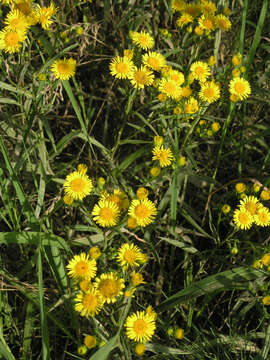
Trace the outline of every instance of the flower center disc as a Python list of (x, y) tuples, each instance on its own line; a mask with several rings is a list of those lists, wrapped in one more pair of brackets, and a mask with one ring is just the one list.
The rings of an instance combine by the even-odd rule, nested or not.
[(98, 303), (97, 300), (96, 296), (92, 294), (86, 294), (83, 299), (82, 302), (83, 306), (88, 309), (91, 310), (95, 310), (97, 306)]
[(111, 209), (109, 208), (103, 208), (100, 210), (100, 214), (99, 214), (102, 219), (105, 220), (111, 220), (113, 217), (113, 213)]
[(141, 319), (139, 319), (135, 321), (133, 327), (134, 330), (137, 334), (144, 335), (147, 330), (147, 325), (145, 321)]
[(243, 84), (239, 82), (235, 84), (234, 88), (236, 92), (236, 93), (241, 94), (243, 94), (245, 92), (245, 88), (244, 84)]
[(141, 204), (137, 206), (136, 205), (135, 214), (138, 218), (145, 218), (149, 216), (149, 211), (147, 207), (143, 204)]
[(77, 263), (75, 267), (75, 271), (77, 275), (78, 274), (82, 276), (83, 275), (87, 272), (88, 268), (88, 266), (86, 262), (85, 261), (81, 261)]
[(101, 281), (99, 286), (99, 290), (103, 296), (104, 295), (106, 297), (112, 297), (116, 295), (118, 291), (116, 281), (109, 279), (105, 279)]
[(243, 213), (242, 213), (240, 214), (239, 215), (239, 220), (241, 224), (245, 225), (249, 223), (249, 216), (247, 214)]
[(139, 71), (135, 73), (134, 76), (136, 82), (143, 85), (146, 83), (146, 79), (147, 79), (146, 75), (143, 71)]
[(73, 191), (75, 192), (79, 192), (83, 191), (83, 190), (85, 186), (85, 184), (83, 180), (79, 178), (77, 179), (75, 179), (70, 182), (70, 186)]
[(58, 69), (59, 73), (64, 74), (68, 73), (70, 69), (69, 70), (69, 65), (64, 63), (60, 63), (59, 65), (58, 63)]
[(128, 70), (128, 65), (124, 63), (119, 63), (115, 65), (115, 68), (118, 73), (126, 73)]

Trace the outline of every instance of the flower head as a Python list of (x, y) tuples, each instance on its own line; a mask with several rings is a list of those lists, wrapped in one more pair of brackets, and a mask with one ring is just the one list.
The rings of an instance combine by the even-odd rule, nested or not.
[(236, 192), (240, 194), (240, 193), (244, 193), (246, 190), (246, 185), (243, 183), (237, 183), (235, 186)]
[(91, 259), (95, 259), (95, 260), (99, 258), (101, 254), (100, 249), (97, 247), (91, 247), (89, 251), (89, 255)]
[(221, 31), (228, 31), (231, 27), (231, 23), (229, 19), (225, 16), (222, 14), (220, 14), (215, 17), (216, 25)]
[(126, 330), (127, 336), (130, 339), (134, 341), (144, 343), (150, 340), (152, 337), (154, 333), (156, 328), (155, 319), (149, 313), (148, 315), (145, 311), (141, 311), (139, 312), (133, 313), (132, 315), (128, 316), (128, 317), (125, 323)]
[(139, 200), (144, 199), (146, 199), (148, 197), (149, 193), (147, 189), (143, 187), (142, 187), (138, 188), (138, 189), (136, 193), (137, 197)]
[(212, 103), (219, 99), (220, 95), (220, 90), (218, 85), (213, 81), (207, 81), (201, 84), (201, 88), (199, 93), (199, 97), (204, 101), (209, 102), (207, 103)]
[(243, 230), (247, 230), (252, 226), (253, 222), (253, 218), (251, 214), (245, 209), (241, 207), (240, 209), (236, 209), (234, 212), (233, 219), (234, 222), (237, 227)]
[(156, 52), (150, 52), (143, 55), (142, 60), (143, 64), (153, 70), (158, 71), (163, 67), (166, 65), (166, 61), (165, 57), (161, 54)]
[(270, 305), (270, 296), (267, 296), (263, 297), (262, 301), (264, 305)]
[(190, 70), (191, 73), (194, 78), (195, 79), (200, 81), (201, 82), (205, 82), (207, 78), (210, 74), (210, 70), (209, 66), (206, 62), (198, 61), (196, 62), (195, 62), (191, 65)]
[(199, 27), (207, 32), (207, 33), (212, 31), (216, 29), (215, 17), (211, 15), (202, 15), (199, 19), (198, 21)]
[(125, 57), (121, 57), (117, 56), (118, 57), (113, 58), (110, 64), (110, 71), (111, 75), (112, 75), (119, 79), (125, 79), (130, 77), (134, 68), (134, 64), (132, 60), (128, 57), (124, 56)]
[(26, 18), (22, 13), (15, 9), (13, 10), (11, 10), (7, 15), (4, 21), (5, 25), (5, 29), (11, 31), (19, 32), (24, 34), (29, 27), (30, 26)]
[(159, 85), (159, 91), (164, 94), (171, 98), (176, 99), (181, 95), (181, 89), (178, 83), (175, 81), (169, 78), (162, 78)]
[(51, 18), (55, 13), (56, 13), (57, 9), (52, 2), (49, 7), (40, 7), (40, 5), (37, 5), (36, 14), (37, 20), (41, 25), (43, 29), (48, 30), (53, 22)]
[(137, 286), (141, 284), (145, 283), (143, 276), (141, 273), (136, 273), (138, 272), (133, 271), (131, 275), (131, 280), (132, 286), (136, 287)]
[(66, 178), (63, 185), (65, 193), (66, 194), (75, 200), (81, 200), (85, 197), (90, 194), (93, 188), (93, 186), (92, 182), (87, 175), (77, 171), (75, 171), (65, 177)]
[(141, 343), (137, 343), (139, 344), (136, 344), (135, 349), (135, 353), (139, 356), (143, 356), (144, 354), (146, 349), (145, 344)]
[(183, 12), (181, 15), (176, 21), (177, 26), (181, 28), (186, 25), (192, 22), (193, 22), (194, 18), (193, 16), (186, 12)]
[(229, 90), (231, 94), (237, 96), (240, 100), (244, 100), (246, 98), (251, 94), (251, 90), (250, 85), (248, 81), (244, 79), (239, 77), (236, 77), (232, 79), (229, 84)]
[(144, 88), (144, 86), (148, 86), (152, 84), (154, 80), (154, 75), (152, 71), (147, 67), (146, 66), (142, 66), (139, 68), (135, 67), (134, 69), (130, 75), (130, 81), (133, 86), (140, 89)]
[(132, 244), (125, 243), (118, 249), (117, 254), (118, 252), (117, 261), (120, 262), (120, 266), (126, 271), (130, 266), (132, 268), (139, 265), (141, 258), (142, 254), (140, 250), (136, 245)]
[(74, 76), (76, 67), (76, 60), (72, 58), (67, 59), (65, 58), (63, 59), (59, 59), (54, 61), (51, 67), (51, 71), (52, 71), (56, 79), (64, 80), (68, 80), (70, 77)]
[(93, 287), (91, 287), (88, 291), (84, 292), (80, 291), (75, 298), (75, 310), (79, 312), (81, 316), (89, 317), (90, 316), (94, 316), (99, 313), (103, 306), (104, 302), (102, 297), (100, 293)]
[(270, 226), (270, 213), (269, 209), (261, 205), (254, 216), (254, 221), (256, 225), (264, 227), (269, 226)]
[(156, 207), (155, 206), (153, 202), (148, 199), (144, 199), (140, 200), (134, 199), (136, 200), (132, 200), (131, 204), (128, 210), (128, 214), (136, 219), (138, 225), (144, 227), (153, 222), (154, 219), (157, 213)]
[(74, 256), (69, 262), (67, 266), (68, 271), (68, 275), (77, 280), (85, 279), (89, 280), (93, 278), (96, 274), (97, 267), (96, 266), (96, 261), (92, 259), (89, 259), (89, 257), (86, 253), (82, 253)]
[(176, 84), (181, 85), (184, 83), (185, 79), (185, 78), (182, 72), (175, 70), (170, 70), (167, 75), (168, 78), (176, 82)]
[(92, 212), (93, 218), (94, 221), (98, 224), (103, 227), (109, 227), (114, 226), (117, 224), (120, 213), (119, 207), (113, 202), (105, 199), (101, 199), (94, 207)]
[(163, 145), (161, 146), (155, 146), (152, 151), (153, 156), (152, 159), (153, 160), (158, 160), (159, 162), (161, 167), (165, 167), (170, 165), (171, 164), (173, 159), (173, 155), (170, 149), (168, 148), (164, 148)]
[(153, 37), (150, 36), (150, 34), (144, 31), (138, 32), (132, 31), (130, 34), (130, 36), (134, 44), (145, 50), (151, 49), (154, 45), (154, 41)]
[(183, 339), (184, 335), (184, 329), (180, 328), (178, 328), (176, 329), (174, 334), (175, 334), (176, 339), (180, 339), (179, 340)]
[(260, 193), (260, 197), (261, 199), (267, 201), (265, 200), (270, 200), (270, 190), (262, 190), (261, 195)]
[(258, 209), (262, 206), (259, 202), (257, 198), (253, 196), (245, 196), (244, 199), (241, 200), (240, 203), (239, 207), (241, 207), (245, 209), (247, 211), (253, 216), (257, 213)]
[(116, 301), (116, 297), (121, 295), (123, 294), (122, 290), (125, 286), (124, 284), (124, 280), (120, 278), (118, 278), (117, 274), (116, 274), (112, 272), (104, 274), (106, 273), (100, 275), (100, 277), (95, 279), (94, 287), (98, 290), (102, 297), (104, 302), (111, 303), (117, 302)]
[(26, 38), (26, 36), (24, 32), (19, 32), (12, 30), (2, 30), (0, 33), (0, 49), (1, 49), (10, 54), (14, 53), (19, 51), (22, 45), (22, 43)]
[(96, 337), (91, 335), (87, 335), (84, 339), (84, 343), (87, 348), (90, 349), (95, 347), (97, 342), (96, 339)]

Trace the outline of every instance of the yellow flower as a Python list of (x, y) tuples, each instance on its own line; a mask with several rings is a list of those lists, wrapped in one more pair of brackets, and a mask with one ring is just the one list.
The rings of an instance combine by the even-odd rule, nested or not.
[(159, 162), (161, 167), (165, 167), (170, 165), (171, 164), (173, 159), (173, 155), (170, 149), (168, 148), (164, 148), (163, 145), (161, 146), (155, 146), (152, 151), (153, 156), (152, 159), (153, 160), (158, 160)]
[(254, 182), (252, 189), (253, 187), (253, 191), (256, 193), (260, 191), (261, 186), (259, 184), (255, 183)]
[(175, 335), (176, 339), (180, 339), (179, 340), (183, 339), (184, 335), (184, 329), (180, 328), (177, 328), (175, 331)]
[(98, 224), (103, 227), (109, 227), (114, 226), (117, 224), (120, 213), (119, 207), (113, 202), (111, 201), (101, 199), (94, 207), (92, 212), (93, 218), (94, 221)]
[(231, 27), (231, 23), (229, 19), (225, 16), (222, 14), (220, 14), (215, 17), (216, 25), (221, 31), (228, 31)]
[(166, 101), (167, 97), (167, 95), (163, 93), (159, 93), (161, 94), (158, 94), (158, 99), (161, 103), (162, 102)]
[(262, 265), (261, 260), (255, 260), (253, 264), (253, 267), (257, 269), (263, 268), (262, 267)]
[(181, 89), (178, 83), (173, 80), (172, 80), (169, 78), (162, 78), (159, 85), (159, 91), (164, 94), (173, 99), (177, 99), (181, 94)]
[(22, 43), (26, 38), (26, 37), (25, 33), (13, 31), (11, 30), (4, 30), (0, 32), (0, 49), (5, 51), (6, 52), (11, 54), (19, 51), (21, 47)]
[(124, 56), (125, 57), (121, 57), (117, 56), (118, 57), (113, 58), (111, 62), (110, 63), (110, 73), (118, 79), (126, 79), (130, 77), (134, 68), (134, 64), (132, 60), (128, 57)]
[(86, 173), (88, 169), (88, 167), (84, 164), (79, 164), (77, 167), (77, 171), (82, 174), (86, 174)]
[(101, 254), (100, 249), (97, 247), (92, 247), (91, 249), (90, 247), (89, 254), (89, 255), (91, 259), (95, 259), (95, 260), (99, 258)]
[(64, 80), (68, 80), (70, 77), (74, 76), (76, 67), (76, 60), (72, 58), (67, 59), (65, 58), (63, 59), (59, 59), (54, 61), (51, 67), (51, 71), (52, 71), (56, 79)]
[(103, 299), (101, 295), (95, 288), (91, 287), (92, 288), (85, 292), (80, 291), (77, 295), (74, 300), (75, 302), (75, 311), (80, 312), (80, 315), (85, 317), (94, 316), (99, 313), (102, 308), (104, 303)]
[(226, 204), (225, 203), (222, 207), (222, 209), (221, 209), (224, 214), (228, 214), (231, 210), (231, 209), (230, 205)]
[(241, 64), (242, 59), (242, 55), (239, 53), (235, 55), (232, 57), (232, 64), (235, 66), (237, 66)]
[(184, 106), (184, 112), (187, 114), (192, 114), (196, 113), (199, 109), (198, 102), (195, 98), (191, 97), (186, 102)]
[(128, 208), (129, 204), (129, 200), (127, 196), (124, 192), (119, 189), (114, 189), (113, 193), (108, 193), (106, 192), (101, 195), (101, 199), (105, 199), (108, 201), (115, 203), (118, 207), (120, 211), (125, 210)]
[(138, 225), (144, 227), (148, 225), (153, 222), (155, 217), (157, 213), (157, 210), (153, 202), (148, 199), (144, 199), (140, 200), (134, 199), (136, 200), (132, 200), (131, 204), (128, 210), (128, 214), (136, 219)]
[(199, 27), (207, 32), (207, 33), (211, 31), (215, 30), (216, 26), (215, 19), (215, 17), (211, 15), (202, 15), (198, 20)]
[(253, 216), (254, 216), (262, 205), (261, 205), (256, 197), (252, 196), (246, 196), (245, 198), (240, 201), (240, 203), (239, 207), (243, 208), (247, 211)]
[(198, 4), (193, 4), (189, 3), (188, 5), (187, 3), (184, 9), (184, 13), (185, 12), (193, 16), (193, 17), (197, 17), (200, 14), (201, 10), (201, 4), (197, 3)]
[(246, 185), (243, 183), (237, 183), (235, 186), (236, 192), (240, 194), (241, 193), (245, 192), (246, 188)]
[(130, 36), (134, 44), (138, 46), (144, 50), (147, 50), (153, 48), (154, 44), (154, 39), (149, 34), (144, 31), (138, 32), (132, 31), (130, 34)]
[(132, 217), (128, 217), (127, 222), (127, 227), (130, 229), (135, 229), (138, 225), (136, 219)]
[(37, 21), (40, 23), (43, 29), (48, 30), (53, 22), (51, 19), (52, 16), (56, 13), (57, 9), (52, 2), (51, 2), (49, 7), (40, 7), (40, 5), (37, 5), (36, 14)]
[(177, 26), (181, 28), (186, 25), (192, 22), (193, 22), (194, 18), (194, 17), (186, 12), (184, 12), (176, 21)]
[(145, 310), (146, 314), (147, 314), (153, 317), (154, 320), (158, 319), (157, 318), (157, 313), (156, 313), (151, 305), (150, 305), (146, 308), (146, 312)]
[(127, 336), (130, 339), (134, 341), (144, 343), (150, 340), (152, 337), (155, 331), (156, 327), (155, 321), (151, 315), (147, 314), (143, 311), (139, 311), (141, 312), (134, 313), (127, 318), (125, 324)]
[(84, 342), (85, 346), (89, 349), (96, 347), (96, 337), (91, 335), (87, 335), (86, 337), (85, 335)]
[(270, 296), (267, 296), (263, 297), (262, 301), (264, 305), (270, 305)]
[(197, 61), (192, 64), (190, 68), (190, 71), (194, 78), (195, 79), (200, 81), (201, 82), (205, 82), (207, 78), (210, 74), (210, 69), (207, 63), (201, 61)]
[(154, 75), (152, 71), (150, 70), (145, 66), (141, 66), (140, 68), (135, 67), (129, 78), (132, 85), (136, 88), (136, 87), (140, 89), (144, 88), (144, 86), (148, 86), (152, 84), (154, 80)]
[(210, 56), (208, 60), (208, 65), (211, 66), (215, 65), (216, 64), (216, 60), (214, 56)]
[(139, 261), (141, 260), (141, 256), (142, 254), (140, 250), (136, 245), (132, 244), (125, 243), (118, 249), (117, 254), (118, 252), (117, 261), (120, 262), (120, 266), (126, 271), (130, 266), (132, 268), (136, 266), (139, 266)]
[(176, 84), (181, 85), (184, 83), (185, 79), (183, 73), (179, 71), (175, 70), (170, 70), (168, 73), (167, 77), (172, 80), (176, 82)]
[(214, 132), (218, 132), (220, 129), (220, 124), (217, 122), (213, 122), (215, 123), (212, 123), (211, 127)]
[(85, 355), (87, 352), (87, 347), (84, 345), (82, 345), (77, 348), (77, 353), (80, 355)]
[(184, 10), (184, 9), (186, 6), (186, 1), (182, 0), (172, 0), (172, 6), (171, 4), (173, 12), (179, 11), (179, 12)]
[(194, 30), (195, 34), (199, 36), (202, 36), (204, 32), (204, 31), (200, 26), (196, 26)]
[(150, 170), (150, 175), (154, 177), (157, 177), (160, 173), (160, 168), (156, 167), (152, 167)]
[(155, 138), (153, 140), (155, 145), (159, 146), (163, 144), (163, 137), (161, 136), (157, 136), (159, 135), (153, 137)]
[(159, 71), (163, 67), (166, 65), (166, 61), (165, 57), (161, 54), (156, 52), (151, 52), (144, 54), (142, 58), (142, 61), (144, 65), (152, 69), (152, 70)]
[(63, 200), (66, 205), (71, 205), (73, 202), (73, 198), (70, 196), (66, 194), (65, 196), (64, 194)]
[(126, 57), (130, 59), (131, 60), (132, 60), (134, 55), (134, 51), (130, 49), (125, 49), (124, 52), (124, 57)]
[(18, 10), (14, 9), (7, 14), (5, 19), (4, 22), (6, 24), (5, 29), (11, 31), (20, 32), (24, 34), (29, 27), (30, 26), (25, 16), (21, 13)]
[(186, 165), (186, 157), (184, 156), (180, 156), (178, 159), (178, 165), (182, 167)]
[(265, 200), (270, 200), (270, 190), (262, 190), (261, 195), (260, 193), (260, 197), (261, 199), (267, 201)]
[(233, 69), (232, 72), (232, 76), (235, 77), (239, 77), (240, 73), (240, 70), (238, 69)]
[(184, 86), (183, 88), (182, 86), (181, 92), (181, 96), (184, 97), (189, 97), (192, 93), (192, 91), (190, 87), (188, 86)]
[(220, 95), (220, 90), (218, 85), (213, 81), (207, 81), (201, 84), (201, 88), (199, 93), (199, 97), (204, 101), (209, 102), (207, 103), (212, 103), (219, 99)]
[(137, 343), (139, 344), (136, 344), (135, 349), (135, 353), (139, 356), (143, 356), (144, 354), (146, 349), (145, 344), (141, 343)]
[(92, 259), (89, 259), (89, 257), (86, 253), (82, 253), (74, 256), (69, 262), (67, 266), (68, 271), (68, 275), (76, 280), (80, 280), (85, 279), (89, 280), (95, 277), (97, 269), (96, 265), (96, 261)]
[(121, 295), (123, 294), (122, 290), (125, 286), (124, 284), (124, 280), (120, 278), (118, 278), (117, 274), (116, 274), (112, 272), (108, 273), (105, 273), (100, 275), (100, 277), (95, 279), (94, 287), (98, 290), (102, 297), (104, 302), (111, 303), (117, 302), (116, 301), (116, 297)]
[(82, 172), (75, 171), (65, 177), (66, 178), (63, 185), (65, 193), (66, 194), (75, 200), (81, 200), (85, 197), (90, 194), (93, 188), (93, 186), (92, 182), (87, 175), (80, 173)]
[(138, 188), (138, 189), (136, 193), (137, 197), (139, 200), (144, 199), (146, 199), (148, 197), (149, 193), (147, 189), (143, 187), (142, 187)]
[(132, 286), (136, 287), (137, 286), (141, 284), (144, 284), (145, 282), (142, 274), (140, 273), (136, 273), (138, 272), (133, 271), (131, 275), (131, 280)]
[(231, 94), (235, 95), (241, 100), (245, 99), (246, 98), (251, 94), (251, 90), (250, 85), (248, 81), (242, 78), (238, 77), (236, 77), (231, 80), (229, 84), (229, 90)]
[(266, 226), (270, 226), (270, 213), (269, 209), (263, 206), (259, 207), (255, 215), (254, 216), (254, 221), (256, 225), (264, 227)]
[(203, 0), (202, 0), (200, 5), (201, 11), (205, 14), (213, 14), (217, 11), (215, 3), (211, 1)]
[(90, 288), (91, 290), (92, 284), (89, 280), (85, 279), (79, 282), (79, 287), (81, 291), (85, 292), (89, 290)]
[(253, 222), (253, 218), (251, 214), (246, 210), (243, 208), (239, 208), (241, 209), (237, 209), (234, 211), (233, 220), (234, 222), (237, 227), (243, 230), (247, 230), (252, 226)]
[(269, 266), (270, 264), (270, 253), (267, 253), (263, 255), (261, 259), (261, 262), (264, 264), (262, 265)]

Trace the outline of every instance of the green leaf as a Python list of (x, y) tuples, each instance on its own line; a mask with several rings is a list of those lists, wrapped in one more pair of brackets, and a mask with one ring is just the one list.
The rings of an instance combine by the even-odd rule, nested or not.
[(106, 360), (108, 356), (113, 349), (117, 347), (117, 342), (119, 337), (119, 333), (118, 333), (113, 337), (103, 346), (92, 356), (88, 359), (91, 360)]
[(26, 231), (22, 232), (0, 232), (0, 244), (4, 244), (8, 245), (12, 243), (23, 244), (30, 244), (38, 246), (38, 245), (47, 246), (53, 246), (59, 248), (65, 249), (68, 253), (71, 251), (69, 247), (64, 239), (58, 236), (48, 233)]
[(243, 289), (248, 287), (248, 282), (265, 276), (264, 272), (251, 267), (241, 267), (230, 270), (206, 277), (206, 278), (197, 282), (178, 292), (167, 299), (157, 307), (158, 312), (162, 311), (167, 310), (180, 304), (196, 298), (200, 296), (208, 294), (218, 290), (220, 291), (224, 291), (232, 289), (239, 288)]
[(0, 354), (5, 358), (3, 359), (10, 360), (16, 360), (11, 351), (9, 347), (5, 341), (5, 340), (1, 333), (0, 334)]

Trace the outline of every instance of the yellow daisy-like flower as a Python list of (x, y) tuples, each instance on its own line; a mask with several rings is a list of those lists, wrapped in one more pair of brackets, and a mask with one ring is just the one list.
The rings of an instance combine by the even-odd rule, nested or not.
[(181, 28), (186, 25), (192, 22), (193, 22), (194, 18), (194, 17), (186, 12), (184, 12), (176, 21), (177, 26)]
[(96, 265), (96, 261), (93, 259), (89, 259), (89, 255), (85, 253), (80, 253), (82, 254), (76, 255), (69, 261), (69, 262), (67, 266), (68, 271), (68, 275), (76, 280), (80, 280), (85, 279), (89, 280), (95, 277), (97, 269)]
[(233, 216), (233, 220), (236, 226), (241, 229), (243, 230), (247, 230), (250, 229), (253, 223), (253, 216), (248, 211), (243, 208), (241, 208), (235, 210)]
[(229, 19), (225, 16), (222, 14), (220, 14), (215, 17), (216, 26), (222, 31), (228, 31), (231, 27), (231, 23)]
[(261, 259), (262, 264), (265, 266), (269, 266), (270, 264), (270, 253), (267, 253), (263, 255)]
[(178, 83), (173, 80), (172, 80), (169, 78), (162, 78), (160, 82), (158, 90), (162, 93), (169, 97), (173, 99), (178, 99), (181, 94), (181, 89)]
[(133, 58), (134, 54), (134, 50), (132, 49), (125, 49), (124, 52), (124, 57), (126, 57), (130, 59), (131, 61)]
[(101, 254), (101, 252), (99, 248), (97, 247), (91, 247), (89, 251), (89, 255), (91, 259), (95, 259), (95, 260), (99, 258)]
[(241, 200), (240, 203), (239, 207), (242, 208), (243, 208), (247, 211), (253, 216), (254, 216), (262, 205), (260, 204), (258, 199), (256, 197), (252, 196), (245, 196), (244, 199)]
[(131, 76), (134, 69), (134, 64), (132, 60), (130, 58), (126, 56), (122, 57), (116, 56), (118, 57), (113, 58), (110, 64), (110, 73), (118, 79), (126, 79), (130, 77)]
[(153, 222), (154, 219), (157, 213), (157, 210), (153, 202), (148, 199), (144, 199), (140, 200), (134, 199), (136, 200), (132, 200), (131, 204), (128, 210), (128, 214), (136, 219), (138, 225), (144, 227)]
[(207, 78), (210, 74), (210, 69), (208, 64), (204, 62), (200, 61), (196, 61), (198, 62), (195, 62), (191, 65), (190, 70), (191, 73), (194, 78), (195, 79), (200, 81), (201, 82), (205, 82)]
[(0, 32), (0, 49), (10, 54), (14, 53), (19, 51), (22, 45), (22, 43), (26, 38), (26, 37), (25, 33), (13, 31), (11, 30), (4, 30)]
[(141, 284), (144, 284), (145, 282), (142, 274), (140, 273), (136, 273), (138, 272), (133, 271), (131, 275), (131, 280), (132, 286), (136, 287), (137, 286)]
[(169, 79), (173, 80), (174, 81), (179, 85), (182, 85), (184, 83), (185, 79), (183, 73), (179, 71), (175, 70), (170, 70), (172, 71), (169, 71), (168, 75), (167, 75)]
[(49, 7), (40, 7), (40, 5), (37, 5), (36, 14), (37, 19), (38, 23), (40, 23), (43, 29), (48, 30), (53, 22), (51, 18), (55, 13), (56, 13), (57, 9), (52, 2)]
[(6, 30), (11, 31), (20, 32), (24, 34), (30, 26), (25, 16), (17, 10), (16, 9), (11, 11), (7, 14), (5, 19), (4, 22), (6, 26), (5, 27)]
[(228, 214), (231, 210), (231, 209), (230, 205), (226, 204), (224, 204), (221, 209), (224, 214)]
[(243, 183), (237, 183), (235, 186), (236, 192), (240, 194), (245, 192), (246, 190), (246, 185)]
[(108, 201), (115, 203), (118, 207), (120, 211), (125, 210), (128, 208), (129, 204), (129, 200), (127, 196), (124, 192), (119, 189), (114, 189), (113, 194), (105, 192), (101, 195), (101, 199), (105, 199)]
[(72, 197), (66, 194), (65, 196), (64, 194), (63, 200), (66, 205), (71, 205), (73, 202), (74, 201)]
[(154, 40), (153, 37), (150, 36), (150, 34), (144, 31), (138, 32), (133, 31), (133, 32), (130, 33), (130, 36), (134, 44), (138, 46), (144, 50), (147, 50), (153, 48), (154, 44)]
[(269, 209), (263, 206), (260, 206), (253, 218), (256, 225), (264, 227), (269, 226), (270, 226), (270, 213)]
[(260, 193), (260, 198), (263, 200), (268, 201), (266, 200), (270, 200), (270, 191), (268, 190), (262, 190), (261, 195)]
[(163, 145), (161, 146), (155, 146), (152, 151), (153, 155), (152, 160), (158, 160), (160, 164), (161, 167), (165, 167), (170, 165), (171, 164), (173, 159), (173, 155), (170, 149), (166, 148), (163, 147)]
[(229, 90), (232, 95), (236, 95), (240, 100), (244, 100), (246, 98), (251, 94), (251, 90), (250, 85), (248, 81), (242, 78), (238, 77), (236, 77), (231, 80), (229, 84)]
[(198, 112), (199, 108), (198, 102), (195, 98), (191, 97), (185, 102), (184, 108), (184, 112), (187, 114), (193, 114), (197, 112)]
[(91, 281), (90, 281), (86, 279), (83, 280), (79, 282), (79, 287), (81, 291), (85, 292), (91, 289), (93, 285), (92, 285)]
[(172, 6), (171, 4), (173, 12), (177, 12), (176, 11), (180, 12), (184, 10), (186, 6), (186, 1), (182, 0), (172, 0)]
[(180, 340), (184, 338), (184, 329), (180, 328), (177, 328), (174, 333), (174, 334), (176, 338), (176, 339)]
[(151, 52), (144, 54), (142, 58), (142, 61), (145, 66), (147, 66), (153, 70), (158, 71), (159, 71), (166, 65), (166, 61), (165, 57), (161, 54), (156, 52)]
[(117, 274), (111, 272), (109, 273), (105, 273), (100, 275), (100, 277), (95, 279), (94, 287), (98, 290), (102, 297), (104, 302), (111, 303), (117, 302), (116, 301), (116, 297), (122, 295), (123, 293), (122, 289), (125, 287), (124, 283), (124, 279), (118, 278)]
[(186, 97), (186, 98), (190, 96), (192, 93), (192, 91), (190, 87), (189, 86), (185, 86), (181, 88), (181, 95), (182, 97)]
[(63, 59), (59, 59), (54, 61), (51, 67), (51, 71), (53, 72), (56, 79), (64, 80), (68, 80), (70, 77), (74, 76), (76, 67), (76, 60), (72, 58), (67, 59), (65, 58)]
[(65, 193), (69, 196), (75, 200), (81, 200), (85, 197), (90, 194), (93, 188), (93, 186), (92, 182), (87, 175), (77, 171), (74, 171), (66, 177), (65, 181), (63, 185)]
[(84, 164), (79, 164), (77, 167), (77, 171), (83, 174), (86, 174), (88, 169), (88, 167)]
[(144, 343), (150, 340), (155, 332), (156, 326), (154, 318), (150, 315), (146, 313), (144, 312), (146, 311), (142, 311), (135, 313), (127, 317), (125, 324), (127, 337), (132, 340), (137, 342)]
[(199, 3), (195, 4), (189, 3), (190, 4), (186, 4), (184, 11), (185, 12), (189, 14), (195, 18), (196, 17), (200, 14), (201, 10), (201, 5)]
[(89, 317), (90, 316), (94, 316), (99, 313), (102, 308), (104, 304), (103, 298), (102, 297), (98, 290), (93, 287), (92, 288), (85, 292), (80, 291), (77, 295), (74, 300), (75, 302), (75, 311), (79, 312), (81, 316)]
[(120, 213), (119, 207), (113, 202), (111, 201), (101, 199), (94, 207), (92, 212), (93, 218), (94, 221), (99, 225), (103, 227), (111, 227), (116, 225), (117, 224)]
[(150, 86), (153, 83), (154, 79), (154, 75), (152, 71), (147, 68), (146, 66), (142, 66), (139, 68), (135, 67), (133, 71), (130, 76), (130, 81), (132, 85), (136, 88), (142, 89), (143, 88), (146, 86)]
[(199, 94), (200, 99), (209, 103), (212, 103), (216, 101), (220, 98), (220, 89), (218, 85), (213, 81), (207, 81), (201, 84), (201, 88)]
[(200, 4), (200, 7), (201, 11), (205, 14), (213, 14), (215, 13), (217, 9), (215, 3), (211, 1), (203, 0), (202, 0)]
[(204, 30), (208, 33), (216, 29), (215, 17), (211, 15), (202, 15), (198, 20), (199, 27)]
[(242, 55), (239, 53), (238, 53), (232, 57), (232, 64), (235, 66), (237, 66), (241, 64), (242, 60)]
[(141, 256), (142, 254), (140, 250), (136, 245), (132, 244), (125, 243), (118, 249), (117, 254), (118, 252), (117, 261), (120, 262), (120, 266), (126, 271), (130, 266), (132, 268), (140, 265)]
[(84, 339), (84, 343), (85, 345), (88, 349), (92, 349), (92, 348), (96, 347), (97, 341), (96, 342), (96, 337), (91, 335), (87, 335)]
[(136, 344), (135, 349), (135, 353), (139, 356), (143, 356), (145, 352), (146, 348), (145, 344), (141, 343), (137, 343), (139, 344)]
[(270, 305), (270, 296), (267, 296), (263, 297), (262, 301), (264, 305)]
[(131, 217), (128, 217), (127, 222), (127, 227), (130, 229), (135, 229), (138, 225), (136, 219)]

